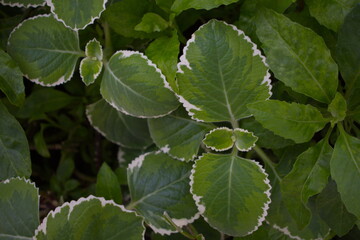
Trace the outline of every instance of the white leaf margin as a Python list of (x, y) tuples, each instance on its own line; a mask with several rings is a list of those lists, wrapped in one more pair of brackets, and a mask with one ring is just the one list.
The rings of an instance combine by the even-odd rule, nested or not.
[(91, 43), (95, 43), (98, 44), (98, 45), (100, 49), (100, 58), (96, 58), (92, 60), (96, 60), (96, 59), (100, 61), (103, 60), (103, 50), (101, 45), (99, 41), (95, 38), (91, 39), (93, 40), (88, 41), (85, 47), (85, 54), (88, 58), (89, 56), (89, 46)]
[[(268, 175), (263, 167), (257, 161), (249, 159), (246, 159), (249, 161), (253, 163), (258, 166), (259, 170), (265, 175), (264, 183), (268, 186), (268, 189), (263, 193), (267, 196), (268, 200), (269, 201), (265, 202), (262, 208), (263, 209), (263, 213), (258, 218), (258, 222), (254, 229), (248, 232), (247, 235), (249, 235), (258, 230), (258, 229), (265, 221), (267, 214), (268, 214), (269, 206), (271, 202), (271, 191), (272, 187), (270, 184), (270, 180), (268, 179)], [(198, 161), (202, 160), (200, 159), (207, 153), (205, 153), (197, 159), (193, 165), (191, 172), (190, 179), (190, 191), (192, 195), (197, 207), (200, 214), (209, 225), (213, 228), (220, 232), (221, 232), (221, 230), (211, 224), (208, 220), (208, 218), (203, 215), (206, 210), (206, 205), (202, 204), (201, 200), (203, 196), (196, 195), (193, 190), (194, 180), (194, 175), (196, 171), (195, 169)]]
[[(57, 14), (56, 15), (56, 10), (54, 5), (53, 2), (55, 0), (45, 0), (47, 5), (50, 7), (51, 12), (58, 21), (61, 22), (67, 27), (73, 30), (77, 31), (85, 29), (87, 26), (93, 24), (95, 20), (99, 18), (104, 10), (106, 9), (106, 4), (108, 0), (102, 0), (103, 2), (102, 10), (100, 11), (98, 15), (91, 18), (90, 22), (85, 25), (85, 26), (81, 28), (77, 28), (75, 23), (75, 28), (73, 28), (67, 25), (63, 19), (59, 18)], [(64, 0), (60, 0), (62, 1)]]
[[(143, 162), (148, 155), (153, 154), (157, 155), (163, 153), (167, 154), (161, 150), (149, 152), (146, 153), (141, 155), (136, 158), (129, 164), (127, 169), (131, 172), (133, 172), (135, 168), (141, 168)], [(172, 218), (171, 219), (177, 226), (181, 228), (187, 225), (192, 223), (200, 217), (201, 215), (200, 211), (198, 211), (195, 215), (190, 218), (189, 219), (185, 218), (180, 219)], [(166, 235), (171, 235), (172, 233), (176, 233), (179, 231), (160, 228), (159, 228), (147, 222), (147, 226), (148, 225), (152, 228), (154, 232), (159, 234), (163, 236)]]
[[(120, 56), (115, 56), (119, 59), (123, 59), (131, 57), (133, 55), (138, 55), (143, 59), (147, 61), (148, 66), (153, 67), (157, 73), (159, 73), (160, 77), (163, 81), (164, 87), (169, 90), (173, 93), (175, 93), (171, 87), (170, 86), (162, 72), (157, 66), (157, 65), (150, 60), (146, 55), (141, 52), (137, 51), (125, 50), (119, 50), (112, 55), (109, 61), (116, 55), (120, 53), (121, 53)], [(164, 114), (160, 114), (155, 116), (141, 116), (132, 114), (128, 112), (122, 108), (118, 107), (114, 102), (108, 100), (103, 97), (109, 104), (117, 110), (127, 115), (138, 118), (147, 118), (145, 119), (152, 118), (158, 118), (166, 116), (177, 109), (177, 107)], [(102, 96), (102, 92), (100, 88), (100, 92)], [(109, 71), (113, 72), (109, 68), (108, 72)]]
[[(47, 84), (43, 82), (40, 81), (41, 78), (32, 79), (27, 75), (23, 73), (23, 77), (24, 76), (31, 81), (39, 85), (46, 87), (51, 87), (59, 85), (69, 81), (73, 77), (76, 66), (76, 64), (75, 63), (68, 78), (65, 78), (65, 76), (60, 77), (58, 80), (53, 83)], [(44, 17), (45, 18), (49, 18), (54, 17), (50, 14), (42, 14), (32, 17), (28, 18), (19, 24), (13, 29), (8, 38), (7, 45), (8, 46), (10, 46), (10, 40), (12, 36), (13, 33), (21, 27), (25, 22), (30, 21), (35, 19)], [(77, 32), (76, 31), (76, 36), (79, 43), (79, 36)], [(73, 29), (69, 28), (70, 29), (73, 31)]]
[(213, 133), (219, 131), (225, 130), (227, 132), (231, 132), (231, 134), (233, 134), (233, 130), (229, 128), (225, 127), (220, 127), (213, 129), (204, 136), (203, 142), (206, 147), (211, 149), (217, 152), (225, 151), (231, 149), (234, 145), (234, 140), (235, 139), (231, 138), (232, 142), (231, 146), (230, 146), (223, 148), (217, 148), (213, 146), (208, 146), (205, 142), (205, 141), (209, 135), (210, 136)]
[[(54, 219), (56, 215), (57, 214), (61, 212), (61, 210), (67, 206), (69, 207), (68, 219), (69, 219), (74, 207), (84, 202), (87, 202), (94, 199), (100, 201), (102, 208), (106, 205), (112, 205), (121, 209), (121, 211), (129, 213), (133, 213), (137, 216), (143, 218), (136, 213), (136, 212), (128, 210), (122, 205), (117, 204), (112, 200), (105, 200), (104, 198), (100, 197), (96, 197), (92, 195), (89, 196), (83, 199), (83, 197), (75, 201), (67, 202), (53, 210), (49, 212), (47, 216), (43, 219), (43, 221), (38, 227), (35, 231), (35, 236), (34, 234), (33, 240), (37, 240), (37, 235), (41, 232), (45, 234), (46, 236), (47, 222), (48, 218), (50, 217)], [(144, 221), (142, 221), (143, 232), (142, 233), (142, 239), (146, 240), (145, 239), (145, 233), (146, 229), (144, 223)]]
[(5, 0), (0, 0), (0, 4), (7, 6), (14, 7), (23, 7), (27, 8), (31, 7), (36, 8), (34, 7), (45, 6), (46, 4), (46, 0), (43, 0), (43, 3), (41, 4), (30, 4), (32, 3), (26, 4), (18, 2), (13, 3), (5, 2)]
[[(249, 133), (253, 136), (252, 137), (256, 138), (255, 143), (254, 141), (253, 145), (248, 148), (244, 149), (246, 148), (238, 148), (239, 151), (246, 152), (250, 151), (250, 150), (256, 146), (256, 142), (258, 141), (258, 137), (254, 135), (254, 133), (249, 131), (245, 129), (240, 128), (236, 128), (232, 131), (235, 133), (236, 131), (244, 133)], [(236, 143), (234, 143), (234, 144), (236, 148)]]
[[(86, 57), (82, 59), (80, 63), (79, 70), (81, 79), (85, 84), (86, 85), (90, 85), (91, 83), (90, 84), (86, 84), (84, 80), (83, 69), (83, 65), (86, 59), (90, 59), (93, 60), (93, 58), (87, 57)], [(98, 77), (102, 71), (103, 67), (103, 62), (99, 60), (95, 59), (97, 60), (94, 60), (100, 62), (100, 67), (99, 71), (93, 74), (94, 81), (95, 83), (95, 81)]]
[[(261, 84), (261, 85), (265, 84), (269, 90), (269, 95), (266, 100), (271, 98), (272, 94), (271, 76), (269, 66), (266, 61), (266, 57), (262, 55), (261, 51), (260, 51), (255, 43), (251, 41), (251, 40), (242, 30), (238, 29), (235, 25), (229, 24), (224, 21), (215, 20), (222, 23), (232, 28), (236, 32), (237, 32), (239, 36), (243, 37), (243, 39), (252, 45), (253, 56), (259, 56), (264, 64), (268, 69)], [(191, 37), (187, 42), (183, 49), (183, 53), (180, 58), (180, 62), (177, 65), (177, 73), (184, 74), (182, 67), (184, 66), (190, 70), (192, 70), (190, 63), (187, 59), (186, 55), (190, 44), (195, 43), (196, 38), (195, 33), (201, 29), (205, 26), (211, 22), (209, 21), (201, 26), (193, 33)], [(201, 111), (201, 108), (192, 104), (182, 96), (179, 94), (175, 94), (178, 96), (179, 100), (187, 111), (189, 116), (194, 120), (201, 122), (203, 122), (203, 120), (194, 117), (195, 113), (190, 110)]]

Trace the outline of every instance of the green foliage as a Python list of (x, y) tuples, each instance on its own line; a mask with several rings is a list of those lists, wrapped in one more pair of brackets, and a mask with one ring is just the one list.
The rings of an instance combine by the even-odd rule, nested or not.
[(360, 47), (360, 5), (358, 0), (127, 0), (0, 0), (0, 239), (137, 239), (233, 239), (274, 240), (305, 239), (358, 239), (360, 216), (360, 96)]

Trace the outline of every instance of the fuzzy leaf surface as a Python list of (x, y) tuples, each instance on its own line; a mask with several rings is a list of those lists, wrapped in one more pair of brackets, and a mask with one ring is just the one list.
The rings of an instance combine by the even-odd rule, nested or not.
[(207, 147), (212, 149), (216, 151), (224, 151), (229, 149), (233, 147), (235, 138), (233, 136), (233, 130), (228, 128), (222, 127), (221, 128), (217, 128), (212, 130), (207, 134), (206, 134), (204, 139), (203, 142)]
[(253, 133), (243, 129), (237, 128), (233, 130), (233, 135), (235, 138), (235, 144), (236, 148), (240, 151), (246, 151), (244, 152), (251, 150), (255, 145), (258, 139)]

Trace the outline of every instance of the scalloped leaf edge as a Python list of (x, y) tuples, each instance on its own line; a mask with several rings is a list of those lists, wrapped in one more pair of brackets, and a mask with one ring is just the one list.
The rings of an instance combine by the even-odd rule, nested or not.
[(5, 5), (3, 6), (18, 7), (23, 7), (27, 8), (32, 7), (36, 8), (34, 7), (45, 6), (46, 4), (46, 0), (44, 0), (42, 4), (30, 4), (30, 3), (26, 5), (22, 3), (16, 2), (18, 3), (7, 3), (3, 1), (5, 0), (0, 0), (0, 4)]
[(204, 136), (203, 142), (206, 147), (211, 149), (217, 152), (225, 151), (231, 149), (234, 145), (234, 140), (232, 139), (231, 138), (232, 142), (231, 146), (226, 147), (224, 148), (220, 148), (220, 149), (213, 146), (210, 146), (205, 143), (205, 141), (209, 135), (210, 135), (214, 132), (224, 130), (228, 132), (229, 132), (233, 133), (233, 129), (232, 129), (225, 127), (220, 127), (213, 129)]

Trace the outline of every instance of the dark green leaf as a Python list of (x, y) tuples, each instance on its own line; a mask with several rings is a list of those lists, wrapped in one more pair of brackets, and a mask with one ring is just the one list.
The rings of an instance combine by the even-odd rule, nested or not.
[(115, 174), (108, 165), (104, 162), (101, 167), (99, 171), (97, 176), (96, 189), (96, 195), (99, 197), (103, 197), (108, 200), (114, 200), (116, 203), (121, 204), (122, 202), (122, 195), (119, 182), (118, 181), (117, 177)]
[(169, 23), (165, 20), (159, 15), (155, 13), (149, 12), (151, 13), (146, 13), (143, 17), (141, 22), (140, 23), (136, 25), (134, 29), (137, 31), (142, 31), (148, 33), (156, 32), (160, 32), (164, 30), (169, 27)]
[(227, 5), (238, 1), (240, 0), (214, 0), (210, 1), (206, 0), (195, 0), (197, 1), (189, 0), (175, 0), (171, 8), (172, 11), (178, 14), (185, 10), (192, 8), (197, 9), (204, 9), (208, 10), (214, 8), (215, 8), (221, 5)]

